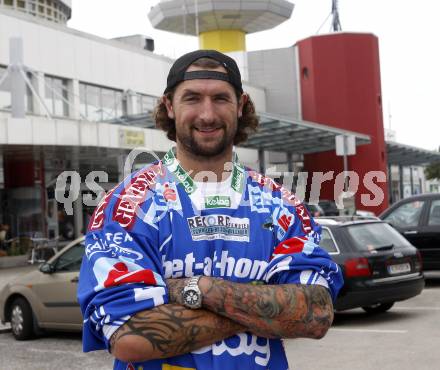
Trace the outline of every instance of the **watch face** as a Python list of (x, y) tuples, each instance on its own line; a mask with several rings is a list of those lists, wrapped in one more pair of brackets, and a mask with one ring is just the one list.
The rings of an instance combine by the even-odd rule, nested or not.
[(184, 300), (187, 305), (191, 306), (195, 306), (199, 304), (200, 297), (198, 293), (194, 290), (188, 290), (184, 292), (183, 297)]

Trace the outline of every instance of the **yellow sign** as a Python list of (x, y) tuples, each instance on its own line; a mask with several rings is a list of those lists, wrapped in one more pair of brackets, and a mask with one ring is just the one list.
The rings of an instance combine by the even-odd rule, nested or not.
[(145, 146), (145, 139), (144, 132), (142, 131), (126, 129), (120, 129), (119, 132), (119, 138), (120, 138), (119, 142), (120, 146), (129, 147), (134, 147)]

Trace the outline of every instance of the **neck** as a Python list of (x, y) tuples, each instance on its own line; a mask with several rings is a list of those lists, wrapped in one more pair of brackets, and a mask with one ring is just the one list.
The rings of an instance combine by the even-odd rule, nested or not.
[(195, 155), (186, 151), (178, 146), (177, 145), (176, 156), (182, 167), (189, 173), (191, 177), (197, 181), (219, 182), (226, 180), (230, 173), (233, 166), (224, 164), (232, 162), (232, 147), (226, 150), (225, 152), (213, 157), (204, 157)]

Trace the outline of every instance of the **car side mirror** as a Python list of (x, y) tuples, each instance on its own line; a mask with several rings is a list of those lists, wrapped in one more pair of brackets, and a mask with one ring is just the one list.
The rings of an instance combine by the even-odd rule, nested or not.
[(53, 273), (55, 271), (55, 267), (51, 264), (47, 262), (45, 262), (40, 265), (39, 270), (44, 273), (49, 274)]

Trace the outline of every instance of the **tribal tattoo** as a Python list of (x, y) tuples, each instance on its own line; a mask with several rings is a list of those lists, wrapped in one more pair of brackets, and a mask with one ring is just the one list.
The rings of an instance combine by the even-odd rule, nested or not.
[[(205, 310), (194, 310), (188, 309), (178, 304), (165, 304), (150, 310), (137, 313), (114, 333), (110, 342), (112, 353), (118, 358), (125, 361), (143, 361), (153, 359), (170, 357), (190, 352), (245, 330), (242, 326), (228, 319)], [(130, 348), (131, 357), (126, 357), (118, 346), (119, 342), (126, 337), (135, 338), (136, 348), (140, 348), (137, 355), (133, 347)]]
[(333, 321), (333, 305), (329, 294), (326, 288), (318, 285), (298, 285), (294, 284), (280, 285), (255, 285), (234, 283), (218, 279), (204, 277), (200, 281), (203, 293), (203, 307), (207, 309), (230, 319), (244, 326), (251, 332), (257, 335), (269, 338), (303, 337), (320, 338), (324, 336)]

